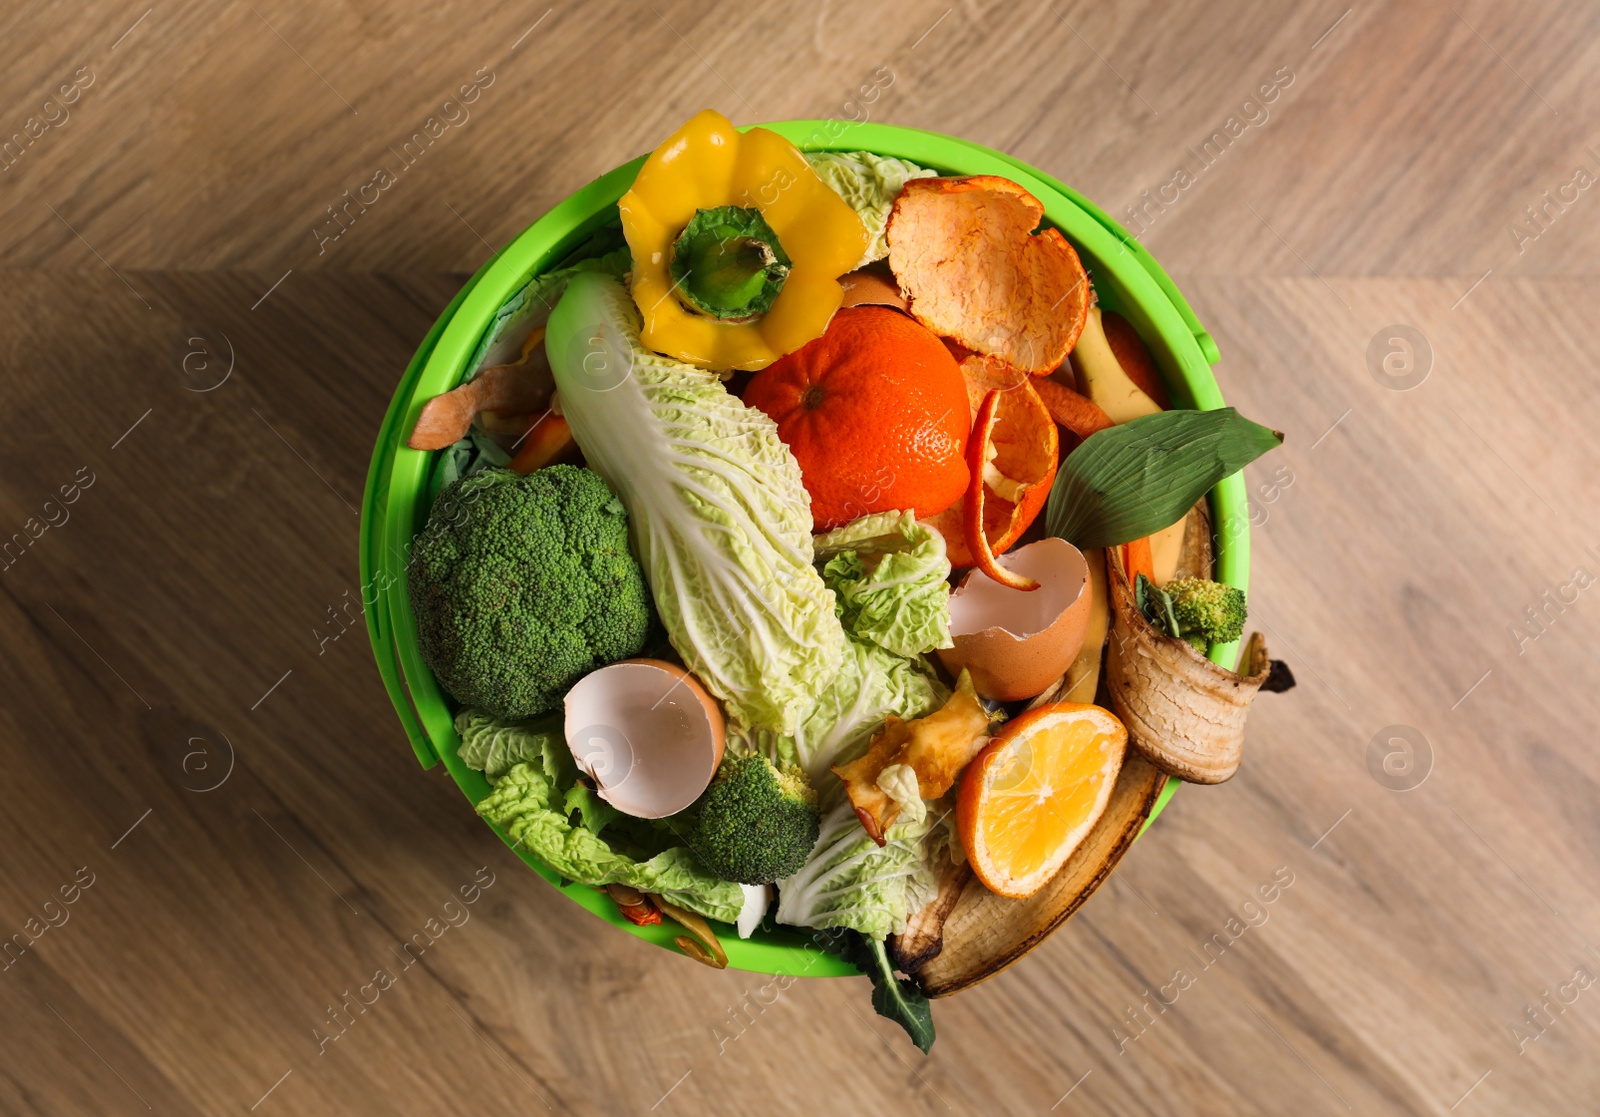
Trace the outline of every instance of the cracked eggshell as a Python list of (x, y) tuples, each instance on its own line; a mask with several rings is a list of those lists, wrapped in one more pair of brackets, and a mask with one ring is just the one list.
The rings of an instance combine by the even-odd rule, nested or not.
[(621, 811), (644, 819), (674, 815), (693, 804), (710, 782), (724, 756), (725, 726), (721, 710), (699, 682), (684, 668), (658, 659), (631, 659), (608, 665), (585, 676), (566, 694), (564, 727), (567, 744), (579, 769), (594, 780), (600, 796)]
[(1067, 671), (1083, 645), (1091, 608), (1088, 567), (1082, 552), (1062, 539), (1045, 538), (998, 558), (999, 565), (1038, 581), (1038, 590), (1012, 590), (974, 568), (961, 581), (950, 597), (952, 648), (938, 650), (940, 661), (954, 675), (967, 668), (979, 695), (995, 701), (1016, 701), (1036, 697)]

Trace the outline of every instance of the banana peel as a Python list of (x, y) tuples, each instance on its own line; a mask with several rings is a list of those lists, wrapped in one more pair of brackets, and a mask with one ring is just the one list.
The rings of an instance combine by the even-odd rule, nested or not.
[(1252, 701), (1272, 669), (1262, 633), (1252, 633), (1242, 656), (1243, 673), (1233, 672), (1210, 661), (1187, 642), (1158, 632), (1138, 610), (1133, 586), (1111, 547), (1108, 551), (1107, 571), (1112, 627), (1106, 662), (1106, 684), (1112, 711), (1124, 722), (1132, 745), (1162, 771), (1189, 782), (1217, 785), (1236, 773), (1242, 758), (1245, 719)]

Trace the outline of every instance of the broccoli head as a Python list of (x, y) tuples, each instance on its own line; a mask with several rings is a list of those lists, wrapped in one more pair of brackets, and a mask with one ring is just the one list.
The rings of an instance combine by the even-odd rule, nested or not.
[(722, 879), (748, 884), (768, 883), (793, 874), (805, 863), (819, 835), (819, 817), (815, 794), (803, 770), (792, 764), (775, 765), (763, 754), (725, 758), (707, 790), (691, 810), (697, 818), (691, 847), (707, 869)]
[(1209, 580), (1191, 577), (1176, 579), (1158, 588), (1141, 573), (1136, 584), (1138, 607), (1156, 628), (1168, 635), (1186, 640), (1203, 654), (1210, 642), (1227, 643), (1241, 638), (1247, 613), (1245, 593), (1239, 589)]
[(642, 570), (629, 552), (626, 510), (596, 472), (569, 465), (556, 465), (524, 475), (501, 469), (484, 470), (450, 483), (436, 497), (428, 523), (414, 541), (407, 580), (423, 658), (447, 693), (500, 719), (520, 720), (553, 708), (576, 680), (596, 667), (639, 654), (646, 640), (654, 614)]
[(1247, 614), (1245, 593), (1237, 588), (1213, 581), (1191, 577), (1178, 579), (1168, 583), (1164, 588), (1172, 598), (1173, 612), (1185, 636), (1197, 633), (1214, 642), (1226, 643), (1239, 639), (1242, 634)]

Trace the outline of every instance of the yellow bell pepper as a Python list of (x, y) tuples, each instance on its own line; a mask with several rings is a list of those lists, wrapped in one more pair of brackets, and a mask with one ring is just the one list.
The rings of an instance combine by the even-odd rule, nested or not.
[[(758, 370), (820, 336), (843, 300), (838, 278), (853, 268), (864, 252), (870, 235), (854, 210), (815, 173), (795, 146), (771, 130), (757, 128), (741, 133), (720, 113), (706, 109), (690, 120), (647, 158), (632, 187), (619, 201), (625, 235), (633, 257), (632, 294), (643, 316), (642, 340), (646, 346), (701, 368)], [(679, 298), (669, 271), (674, 243), (696, 212), (729, 206), (757, 209), (776, 235), (791, 265), (771, 310), (751, 320), (728, 321), (691, 311)]]

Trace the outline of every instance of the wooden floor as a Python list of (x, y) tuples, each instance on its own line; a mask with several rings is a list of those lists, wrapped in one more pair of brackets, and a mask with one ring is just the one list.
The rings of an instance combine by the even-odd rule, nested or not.
[[(0, 1112), (7, 1114), (828, 1114), (1574, 1114), (1600, 1111), (1600, 700), (1595, 655), (1600, 565), (1600, 394), (1592, 337), (1600, 301), (1600, 8), (1573, 4), (1118, 3), (692, 4), (427, 5), (389, 0), (10, 4), (1, 18), (0, 132), (34, 132), (0, 177), (0, 536), (39, 534), (0, 575), (0, 933), (36, 940), (0, 972)], [(356, 512), (372, 440), (400, 369), (467, 272), (562, 196), (710, 105), (739, 121), (860, 115), (972, 137), (1047, 168), (1120, 216), (1150, 195), (1142, 237), (1186, 292), (1224, 354), (1217, 375), (1231, 403), (1288, 433), (1287, 446), (1248, 472), (1257, 506), (1251, 610), (1302, 685), (1256, 704), (1243, 771), (1224, 787), (1185, 789), (1080, 915), (1022, 965), (937, 1007), (940, 1040), (926, 1059), (869, 1010), (864, 980), (815, 980), (780, 991), (655, 950), (582, 915), (509, 855), (441, 771), (420, 772), (384, 695), (359, 621)], [(426, 119), (450, 114), (450, 130), (335, 241), (329, 215)], [(474, 883), (476, 899), (409, 970), (396, 951)], [(1243, 133), (1207, 166), (1198, 152), (1233, 116)], [(372, 1004), (356, 1002), (379, 968), (398, 975)], [(1274, 903), (1246, 906), (1276, 879)]]

